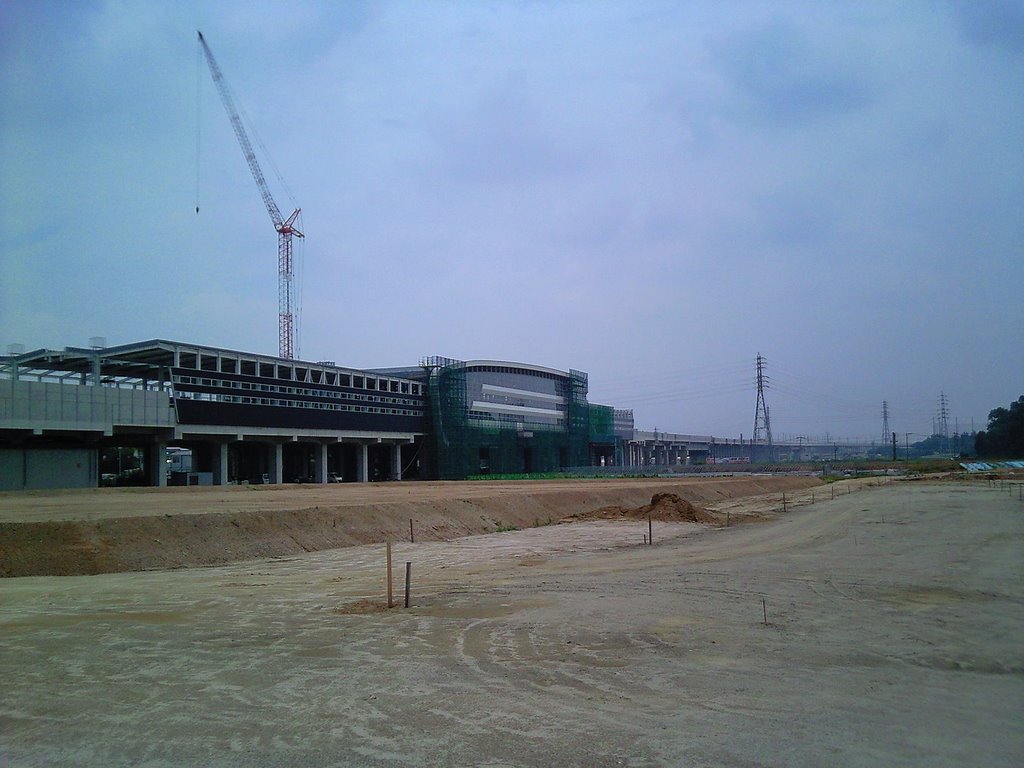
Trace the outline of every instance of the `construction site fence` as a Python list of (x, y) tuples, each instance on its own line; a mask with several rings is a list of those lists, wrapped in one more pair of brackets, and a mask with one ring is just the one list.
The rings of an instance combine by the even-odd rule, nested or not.
[(628, 467), (623, 466), (581, 467), (563, 468), (559, 472), (566, 477), (594, 478), (607, 477), (671, 477), (694, 476), (726, 476), (760, 474), (809, 476), (823, 476), (846, 475), (853, 477), (884, 476), (895, 476), (905, 474), (902, 469), (873, 470), (857, 469), (845, 469), (838, 467), (816, 465), (779, 463), (775, 464), (686, 465), (651, 465)]

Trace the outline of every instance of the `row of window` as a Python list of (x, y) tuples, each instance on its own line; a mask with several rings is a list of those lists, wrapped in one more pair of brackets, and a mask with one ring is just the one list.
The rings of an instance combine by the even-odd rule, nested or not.
[[(540, 398), (529, 399), (517, 396), (499, 395), (484, 392), (479, 399), (483, 402), (493, 403), (501, 405), (508, 405), (518, 407), (537, 407), (551, 410), (558, 405), (553, 406), (551, 401)], [(563, 411), (565, 406), (560, 406)]]
[(533, 379), (541, 378), (564, 382), (566, 378), (562, 375), (558, 375), (547, 371), (540, 371), (532, 369), (523, 369), (515, 367), (505, 366), (479, 365), (469, 366), (468, 370), (473, 373), (485, 372), (489, 373), (510, 374), (514, 376), (524, 376)]
[(373, 395), (352, 394), (334, 391), (280, 385), (276, 385), (187, 376), (174, 376), (175, 383), (218, 387), (234, 389), (328, 398), (338, 400), (342, 399), (412, 406), (416, 406), (420, 404), (419, 400)]
[(498, 414), (475, 410), (470, 410), (468, 416), (470, 419), (480, 421), (499, 422), (503, 424), (516, 426), (524, 424), (553, 424), (559, 426), (564, 426), (565, 422), (565, 418), (559, 418), (552, 420), (546, 418), (542, 416), (527, 418), (521, 415), (513, 414)]
[(213, 402), (303, 408), (321, 410), (363, 413), (382, 414), (422, 417), (424, 411), (415, 409), (389, 408), (370, 406), (358, 406), (324, 402), (316, 402), (269, 398), (208, 393), (181, 392), (176, 395), (179, 399)]
[(334, 386), (341, 386), (416, 395), (422, 394), (421, 385), (415, 383), (333, 370), (329, 370), (243, 360), (206, 354), (193, 354), (183, 353), (176, 367), (194, 370), (226, 373)]

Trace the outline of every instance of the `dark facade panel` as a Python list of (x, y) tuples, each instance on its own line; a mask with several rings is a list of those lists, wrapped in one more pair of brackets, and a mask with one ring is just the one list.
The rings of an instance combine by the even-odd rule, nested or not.
[(422, 433), (426, 431), (425, 417), (406, 416), (391, 414), (365, 413), (275, 406), (253, 405), (181, 399), (175, 402), (179, 424), (250, 427), (268, 427), (288, 429), (317, 429), (347, 431)]

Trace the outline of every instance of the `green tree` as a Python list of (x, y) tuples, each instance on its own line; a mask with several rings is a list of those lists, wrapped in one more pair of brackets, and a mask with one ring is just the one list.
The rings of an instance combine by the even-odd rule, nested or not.
[(1006, 408), (997, 408), (989, 412), (987, 431), (979, 432), (976, 439), (977, 456), (987, 458), (1017, 458), (1024, 457), (1024, 394)]

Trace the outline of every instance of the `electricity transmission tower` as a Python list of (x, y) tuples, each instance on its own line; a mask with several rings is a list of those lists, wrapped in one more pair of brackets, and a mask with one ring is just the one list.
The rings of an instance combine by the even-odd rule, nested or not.
[(889, 420), (889, 409), (887, 401), (883, 401), (882, 406), (883, 429), (882, 434), (883, 445), (888, 443), (891, 438)]
[(769, 410), (765, 401), (764, 392), (769, 378), (764, 372), (765, 363), (763, 358), (759, 353), (756, 358), (756, 373), (757, 395), (754, 424), (751, 446), (751, 458), (753, 462), (755, 446), (759, 444), (766, 444), (768, 448), (768, 461), (773, 460), (773, 445)]
[(941, 392), (939, 400), (938, 423), (938, 434), (942, 435), (945, 452), (949, 454), (949, 441), (948, 418), (949, 414), (948, 401), (943, 391)]

